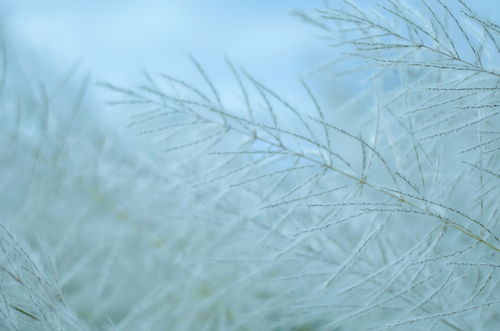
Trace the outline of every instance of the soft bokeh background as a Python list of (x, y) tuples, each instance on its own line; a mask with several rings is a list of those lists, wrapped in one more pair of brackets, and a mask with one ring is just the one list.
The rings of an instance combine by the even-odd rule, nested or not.
[(301, 20), (287, 14), (292, 10), (310, 10), (321, 5), (321, 1), (248, 1), (244, 2), (226, 1), (161, 1), (157, 0), (135, 1), (21, 1), (3, 3), (10, 32), (48, 57), (48, 64), (56, 66), (61, 70), (79, 61), (98, 79), (117, 81), (125, 84), (136, 83), (142, 69), (182, 74), (186, 79), (194, 72), (186, 56), (190, 52), (209, 68), (220, 68), (224, 56), (228, 55), (233, 61), (244, 66), (255, 75), (272, 84), (287, 84), (291, 79), (296, 78), (325, 55), (325, 47), (313, 38), (314, 29), (305, 29)]
[[(198, 59), (221, 87), (230, 79), (224, 61), (224, 56), (228, 56), (234, 63), (243, 67), (284, 96), (294, 96), (294, 102), (299, 105), (305, 95), (297, 79), (308, 75), (316, 69), (336, 56), (336, 50), (328, 47), (320, 30), (310, 26), (305, 27), (305, 22), (289, 13), (296, 10), (311, 12), (316, 8), (322, 8), (330, 2), (316, 0), (308, 1), (204, 1), (200, 0), (174, 1), (148, 0), (143, 1), (121, 0), (102, 0), (79, 1), (50, 0), (46, 1), (19, 0), (0, 2), (7, 33), (18, 44), (29, 47), (33, 51), (32, 55), (48, 70), (61, 74), (78, 64), (83, 71), (91, 73), (94, 81), (108, 81), (124, 86), (136, 85), (143, 79), (142, 70), (154, 73), (163, 72), (182, 77), (186, 82), (200, 78), (186, 55), (191, 54)], [(483, 0), (473, 2), (474, 9), (481, 14), (494, 20), (500, 16), (499, 2), (494, 0)], [(108, 122), (124, 127), (107, 109), (100, 109), (100, 116)], [(333, 77), (323, 77), (322, 84), (334, 84)], [(352, 89), (357, 90), (359, 84), (343, 79)]]

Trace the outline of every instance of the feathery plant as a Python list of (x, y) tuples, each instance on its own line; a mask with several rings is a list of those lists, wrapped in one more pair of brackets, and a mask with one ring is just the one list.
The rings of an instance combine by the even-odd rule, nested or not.
[[(78, 67), (73, 68), (61, 79), (44, 78), (40, 84), (24, 75), (33, 71), (18, 64), (19, 56), (7, 46), (2, 52), (2, 85), (0, 126), (0, 330), (92, 330), (96, 329), (139, 330), (149, 326), (155, 329), (168, 325), (178, 329), (195, 329), (186, 315), (195, 295), (203, 297), (205, 282), (188, 268), (197, 264), (181, 260), (184, 255), (194, 255), (192, 238), (201, 243), (207, 242), (204, 233), (178, 218), (164, 218), (165, 210), (184, 207), (178, 200), (168, 203), (164, 196), (186, 200), (179, 191), (172, 195), (168, 178), (138, 152), (129, 152), (116, 137), (108, 133), (89, 113), (93, 109), (87, 95), (90, 78), (78, 79)], [(174, 312), (182, 306), (185, 312), (177, 317), (153, 314), (153, 310)], [(193, 292), (193, 296), (182, 297), (183, 290)], [(150, 310), (145, 318), (143, 310)], [(170, 288), (164, 284), (176, 284)]]
[[(208, 268), (193, 257), (203, 252), (207, 254), (214, 250), (209, 239), (216, 233), (198, 224), (192, 215), (182, 215), (180, 211), (190, 209), (199, 196), (188, 190), (178, 190), (169, 167), (161, 167), (139, 150), (132, 150), (95, 120), (88, 90), (90, 78), (78, 79), (78, 67), (74, 68), (61, 78), (46, 76), (37, 81), (35, 74), (40, 72), (21, 65), (22, 58), (7, 43), (2, 52), (2, 94), (0, 100), (0, 285), (0, 330), (161, 330), (165, 329), (184, 330), (199, 329), (201, 324), (213, 329), (223, 328), (224, 323), (209, 317), (220, 314), (235, 321), (239, 307), (248, 306), (250, 300), (241, 300), (249, 286), (241, 286), (227, 298), (213, 290), (231, 281), (237, 272)], [(209, 212), (197, 220), (209, 223)]]
[[(196, 59), (191, 59), (201, 79), (194, 83), (166, 74), (148, 75), (139, 89), (103, 84), (119, 94), (115, 107), (133, 110), (129, 129), (136, 137), (125, 142), (105, 131), (88, 113), (92, 107), (87, 95), (91, 79), (76, 80), (76, 68), (58, 83), (45, 78), (42, 84), (33, 83), (8, 50), (2, 50), (0, 94), (0, 328), (10, 330), (352, 330), (366, 329), (493, 330), (499, 328), (499, 178), (500, 26), (476, 14), (464, 1), (423, 0), (410, 2), (386, 0), (369, 7), (346, 1), (310, 14), (294, 13), (318, 28), (339, 57), (321, 67), (323, 74), (352, 77), (359, 91), (347, 101), (329, 100), (315, 92), (309, 79), (301, 81), (304, 93), (294, 103), (227, 59), (227, 72), (234, 78), (230, 89), (222, 89)], [(337, 86), (327, 87), (327, 97), (336, 93)]]
[[(491, 329), (499, 325), (499, 279), (497, 273), (500, 244), (498, 223), (499, 137), (500, 68), (499, 63), (500, 28), (496, 23), (478, 16), (465, 2), (422, 1), (415, 3), (387, 0), (370, 9), (345, 0), (342, 6), (320, 10), (315, 17), (299, 15), (326, 32), (332, 46), (344, 50), (338, 62), (360, 81), (363, 91), (349, 102), (324, 107), (306, 82), (302, 83), (311, 101), (311, 109), (299, 109), (252, 75), (228, 62), (228, 69), (234, 77), (234, 89), (229, 92), (218, 89), (210, 76), (196, 60), (192, 59), (205, 87), (164, 74), (147, 77), (146, 84), (135, 90), (104, 84), (127, 98), (117, 103), (138, 105), (141, 112), (135, 115), (130, 125), (146, 144), (152, 142), (158, 145), (166, 164), (176, 163), (179, 188), (190, 185), (218, 221), (214, 245), (219, 247), (217, 256), (206, 257), (220, 268), (245, 267), (251, 269), (263, 287), (262, 297), (242, 313), (234, 328), (242, 327), (256, 316), (263, 316), (268, 329), (289, 329), (301, 326), (329, 330), (338, 328), (425, 329)], [(243, 280), (236, 278), (231, 288)]]

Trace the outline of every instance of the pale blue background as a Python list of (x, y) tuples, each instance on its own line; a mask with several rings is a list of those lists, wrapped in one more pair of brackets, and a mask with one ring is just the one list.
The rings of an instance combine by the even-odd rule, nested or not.
[(315, 29), (307, 29), (299, 19), (290, 16), (288, 12), (293, 9), (310, 9), (323, 6), (321, 1), (224, 1), (182, 0), (167, 1), (153, 0), (136, 1), (124, 0), (64, 1), (60, 0), (34, 1), (21, 0), (4, 3), (10, 31), (29, 45), (49, 56), (58, 68), (68, 67), (77, 60), (82, 60), (83, 66), (92, 72), (96, 78), (130, 83), (135, 81), (141, 68), (156, 71), (161, 70), (190, 76), (190, 64), (185, 58), (189, 51), (208, 67), (218, 67), (223, 61), (224, 55), (228, 55), (235, 62), (242, 65), (266, 81), (288, 82), (290, 77), (297, 78), (309, 64), (317, 63), (318, 57), (325, 56), (326, 46), (314, 39)]
[[(0, 1), (0, 7), (8, 34), (17, 43), (32, 50), (48, 69), (62, 74), (79, 60), (83, 71), (91, 73), (94, 81), (107, 81), (126, 86), (142, 83), (141, 69), (154, 73), (164, 72), (181, 77), (187, 81), (199, 79), (186, 54), (191, 53), (200, 61), (222, 90), (230, 78), (224, 63), (225, 54), (236, 64), (244, 67), (256, 77), (286, 97), (293, 97), (295, 104), (302, 102), (299, 96), (305, 96), (298, 80), (322, 64), (335, 57), (336, 50), (327, 46), (327, 42), (321, 39), (321, 32), (289, 14), (291, 10), (311, 10), (324, 7), (322, 0), (257, 1), (155, 0), (90, 0), (86, 1), (54, 0), (26, 0)], [(474, 9), (482, 15), (497, 20), (500, 16), (500, 0), (480, 0), (470, 2)], [(356, 82), (350, 82), (350, 89), (356, 86)], [(368, 0), (358, 1), (370, 4)], [(457, 2), (449, 0), (448, 5)]]
[[(268, 78), (278, 77), (284, 83), (290, 75), (297, 77), (331, 52), (318, 40), (316, 30), (305, 27), (299, 19), (287, 15), (291, 9), (310, 10), (323, 7), (323, 2), (319, 0), (260, 1), (152, 0), (95, 0), (81, 1), (59, 0), (16, 0), (0, 2), (4, 18), (8, 24), (9, 31), (31, 46), (51, 57), (53, 62), (59, 67), (69, 66), (77, 60), (83, 60), (83, 64), (99, 78), (131, 80), (140, 68), (177, 70), (188, 64), (184, 56), (190, 51), (209, 66), (227, 54), (235, 61)], [(500, 17), (500, 0), (477, 0), (471, 2), (480, 13), (492, 18)]]

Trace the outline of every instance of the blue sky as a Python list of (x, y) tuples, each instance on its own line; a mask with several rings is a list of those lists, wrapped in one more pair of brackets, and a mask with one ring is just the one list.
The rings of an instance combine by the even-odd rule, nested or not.
[[(297, 77), (327, 57), (328, 48), (315, 38), (315, 30), (304, 27), (303, 23), (289, 15), (289, 11), (295, 9), (310, 10), (324, 6), (320, 0), (258, 1), (238, 1), (222, 0), (214, 1), (192, 0), (95, 0), (79, 1), (57, 0), (18, 0), (0, 2), (11, 32), (37, 51), (51, 59), (57, 67), (69, 66), (80, 59), (85, 67), (100, 79), (134, 80), (141, 68), (154, 71), (165, 70), (189, 75), (187, 53), (191, 52), (209, 66), (216, 66), (225, 55), (229, 55), (234, 61), (243, 65), (265, 80), (269, 79)], [(476, 10), (487, 16), (498, 19), (500, 2), (496, 0), (473, 1)]]
[[(94, 81), (109, 81), (119, 85), (133, 85), (141, 83), (143, 69), (152, 73), (162, 72), (181, 77), (188, 81), (200, 79), (187, 57), (190, 52), (200, 61), (222, 90), (228, 83), (229, 73), (223, 60), (226, 55), (236, 64), (242, 66), (259, 79), (287, 98), (298, 94), (304, 97), (304, 92), (298, 81), (300, 77), (335, 57), (335, 50), (327, 46), (327, 42), (320, 39), (318, 31), (290, 15), (291, 10), (310, 10), (323, 7), (323, 0), (262, 1), (198, 0), (94, 0), (80, 1), (58, 0), (28, 0), (0, 1), (7, 26), (12, 37), (34, 51), (48, 69), (65, 73), (79, 60), (83, 70), (92, 74)], [(497, 20), (500, 15), (500, 0), (480, 0), (473, 2), (474, 9), (483, 15)], [(303, 102), (305, 98), (294, 97), (294, 104)], [(365, 4), (371, 1), (361, 0)]]
[(28, 45), (49, 58), (53, 65), (63, 69), (78, 60), (98, 79), (134, 82), (143, 68), (153, 72), (164, 71), (185, 76), (190, 74), (190, 65), (186, 55), (191, 53), (207, 66), (219, 70), (225, 55), (229, 56), (233, 61), (246, 67), (262, 79), (271, 83), (285, 81), (292, 77), (296, 78), (326, 52), (327, 48), (315, 39), (313, 29), (304, 29), (303, 23), (288, 14), (291, 9), (310, 9), (321, 6), (321, 1), (204, 1), (200, 0), (168, 1), (151, 0), (139, 1), (64, 1), (60, 0), (36, 1), (19, 0), (5, 5), (11, 31)]

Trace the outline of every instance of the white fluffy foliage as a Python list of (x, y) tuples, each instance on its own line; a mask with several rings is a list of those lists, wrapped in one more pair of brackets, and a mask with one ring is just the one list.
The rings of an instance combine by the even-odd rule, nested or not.
[[(424, 1), (408, 3), (388, 0), (370, 9), (345, 1), (341, 7), (325, 8), (317, 16), (299, 15), (320, 27), (333, 46), (345, 49), (340, 73), (335, 65), (324, 67), (330, 74), (353, 74), (361, 88), (358, 94), (344, 103), (329, 101), (325, 107), (305, 82), (303, 95), (310, 99), (310, 108), (298, 109), (274, 91), (228, 61), (228, 70), (234, 77), (234, 90), (221, 92), (199, 63), (192, 59), (201, 77), (199, 85), (165, 75), (147, 76), (146, 84), (135, 90), (104, 84), (120, 94), (117, 106), (134, 110), (129, 128), (138, 138), (137, 143), (124, 143), (103, 133), (90, 118), (67, 111), (85, 108), (80, 88), (73, 96), (54, 95), (58, 88), (27, 91), (12, 83), (2, 98), (1, 129), (1, 216), (13, 229), (1, 228), (1, 327), (14, 329), (221, 330), (349, 330), (365, 329), (494, 330), (500, 325), (499, 250), (499, 175), (500, 26), (475, 14), (463, 1)], [(33, 255), (10, 232), (20, 235), (33, 247), (40, 247), (35, 231), (50, 248)]]

